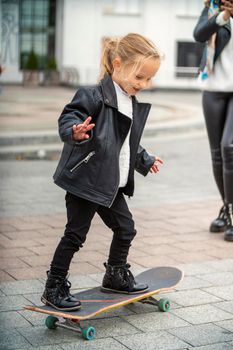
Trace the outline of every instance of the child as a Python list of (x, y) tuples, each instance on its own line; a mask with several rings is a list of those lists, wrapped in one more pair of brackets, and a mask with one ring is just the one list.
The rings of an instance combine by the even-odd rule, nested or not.
[(66, 196), (67, 222), (65, 232), (55, 252), (42, 298), (42, 302), (59, 310), (78, 310), (82, 304), (69, 292), (71, 285), (67, 279), (67, 275), (73, 255), (82, 247), (96, 211), (103, 221), (114, 232), (109, 254), (108, 262), (104, 264), (106, 271), (102, 285), (102, 291), (132, 294), (144, 292), (149, 287), (145, 284), (138, 284), (129, 270), (130, 266), (127, 262), (128, 252), (136, 232), (133, 219), (123, 195), (132, 196), (134, 191), (134, 168), (145, 177), (149, 171), (155, 174), (163, 162), (159, 157), (150, 156), (140, 145), (140, 140), (150, 108), (150, 104), (137, 102), (135, 96), (139, 91), (149, 86), (151, 79), (159, 69), (161, 58), (156, 48), (149, 40), (138, 34), (129, 34), (122, 38), (111, 40), (106, 44), (102, 58), (102, 79), (97, 86), (79, 88), (72, 101), (64, 109), (59, 119), (59, 132), (64, 145), (60, 161), (54, 176), (55, 183), (67, 191)]

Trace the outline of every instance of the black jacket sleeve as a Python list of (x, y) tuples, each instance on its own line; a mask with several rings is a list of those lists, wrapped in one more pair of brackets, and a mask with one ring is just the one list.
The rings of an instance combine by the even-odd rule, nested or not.
[(72, 125), (77, 124), (83, 123), (88, 116), (93, 116), (91, 117), (97, 116), (98, 104), (94, 95), (94, 91), (90, 88), (79, 88), (76, 93), (74, 97), (70, 103), (66, 105), (60, 116), (58, 121), (59, 129), (59, 134), (62, 141), (71, 144), (75, 144), (79, 146), (83, 145), (85, 143), (89, 142), (93, 136), (93, 130), (90, 131), (90, 138), (82, 141), (73, 140), (72, 135)]
[(135, 166), (135, 170), (144, 176), (146, 176), (151, 168), (155, 161), (155, 157), (148, 154), (146, 150), (145, 150), (140, 144), (137, 152), (137, 156)]
[(197, 24), (194, 29), (193, 35), (195, 40), (198, 42), (204, 42), (208, 41), (213, 34), (217, 32), (221, 27), (216, 23), (216, 19), (217, 15), (214, 16), (210, 18), (208, 18), (208, 9), (209, 8), (205, 7), (202, 12)]

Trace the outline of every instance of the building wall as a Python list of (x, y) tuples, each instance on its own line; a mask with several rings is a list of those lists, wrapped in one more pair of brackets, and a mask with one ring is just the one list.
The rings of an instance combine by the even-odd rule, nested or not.
[(190, 78), (177, 78), (175, 75), (176, 71), (177, 41), (194, 41), (193, 36), (193, 30), (203, 6), (203, 0), (177, 0), (179, 1), (170, 0), (156, 1), (150, 0), (145, 1), (145, 21), (144, 34), (152, 39), (159, 47), (164, 54), (164, 60), (160, 70), (156, 79), (156, 83), (160, 86), (194, 87), (196, 84), (196, 79)]
[(0, 0), (0, 63), (2, 63), (2, 1)]
[(1, 4), (0, 8), (1, 26), (1, 40), (0, 63), (6, 68), (1, 76), (1, 82), (11, 82), (20, 83), (22, 80), (22, 73), (20, 72), (19, 61), (19, 0), (14, 0), (10, 1), (4, 0), (0, 0)]
[(60, 70), (63, 65), (63, 49), (64, 35), (63, 31), (64, 15), (64, 1), (62, 0), (57, 0), (56, 5), (56, 32), (55, 36), (56, 40), (55, 45), (55, 55), (58, 67), (59, 67)]
[(149, 0), (139, 1), (140, 12), (136, 13), (117, 13), (107, 7), (107, 0), (64, 0), (64, 20), (63, 67), (76, 67), (80, 76), (80, 83), (83, 84), (95, 83), (98, 78), (102, 39), (106, 37), (126, 35), (129, 32), (138, 32), (153, 40), (164, 54), (164, 60), (159, 73), (156, 78), (155, 84), (164, 87), (196, 87), (196, 79), (190, 78), (178, 78), (175, 76), (176, 70), (176, 60), (177, 40), (186, 41), (193, 41), (192, 33), (203, 5), (203, 0)]
[[(193, 41), (192, 32), (203, 5), (203, 0), (87, 0), (57, 0), (56, 27), (56, 57), (59, 68), (63, 71), (74, 69), (78, 70), (80, 84), (93, 84), (98, 80), (102, 41), (106, 37), (125, 35), (129, 32), (138, 32), (153, 40), (164, 54), (164, 59), (160, 70), (153, 84), (162, 87), (196, 87), (196, 79), (190, 78), (176, 78), (176, 72), (177, 40), (186, 41)], [(7, 70), (2, 74), (1, 80), (8, 82), (22, 82), (22, 74), (19, 69), (19, 57), (18, 0), (0, 0), (2, 13), (7, 8), (10, 15), (9, 19), (3, 14), (2, 19), (2, 28), (6, 28), (2, 32), (2, 60)], [(126, 12), (122, 4), (128, 3), (132, 5)], [(4, 6), (8, 2), (8, 7)]]

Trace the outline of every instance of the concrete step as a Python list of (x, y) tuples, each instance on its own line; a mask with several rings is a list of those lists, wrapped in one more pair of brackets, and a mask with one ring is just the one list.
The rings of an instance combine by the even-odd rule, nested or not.
[(45, 130), (43, 131), (32, 131), (8, 132), (0, 133), (0, 146), (32, 145), (37, 144), (41, 144), (58, 143), (60, 140), (57, 130)]
[(21, 145), (21, 146), (16, 145), (12, 146), (5, 146), (0, 148), (0, 160), (4, 160), (15, 159), (19, 160), (24, 159), (57, 159), (59, 155), (61, 152), (63, 144), (60, 142), (61, 143), (45, 144)]
[[(19, 135), (15, 134), (0, 134), (0, 160), (13, 159), (57, 159), (61, 152), (63, 145), (58, 135), (57, 131), (45, 131), (41, 132), (24, 132)], [(179, 121), (159, 123), (154, 124), (150, 123), (150, 125), (145, 128), (144, 137), (150, 137), (165, 136), (180, 134), (187, 134), (196, 131), (201, 131), (205, 129), (203, 119), (197, 120)]]
[(205, 127), (204, 122), (202, 118), (198, 119), (196, 118), (194, 119), (183, 120), (168, 121), (170, 122), (151, 123), (148, 125), (146, 125), (143, 135), (146, 136), (153, 136), (178, 133), (185, 133), (189, 132), (196, 131), (204, 130)]

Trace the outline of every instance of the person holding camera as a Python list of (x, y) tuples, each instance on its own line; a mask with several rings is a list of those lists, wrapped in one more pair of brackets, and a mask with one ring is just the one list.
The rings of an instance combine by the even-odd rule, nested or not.
[(204, 7), (194, 31), (194, 37), (197, 42), (206, 43), (201, 62), (199, 78), (202, 91), (203, 89), (202, 101), (203, 109), (211, 153), (214, 177), (223, 202), (221, 209), (217, 218), (210, 223), (210, 232), (224, 232), (224, 240), (233, 242), (233, 33), (233, 0), (210, 0), (204, 2)]

